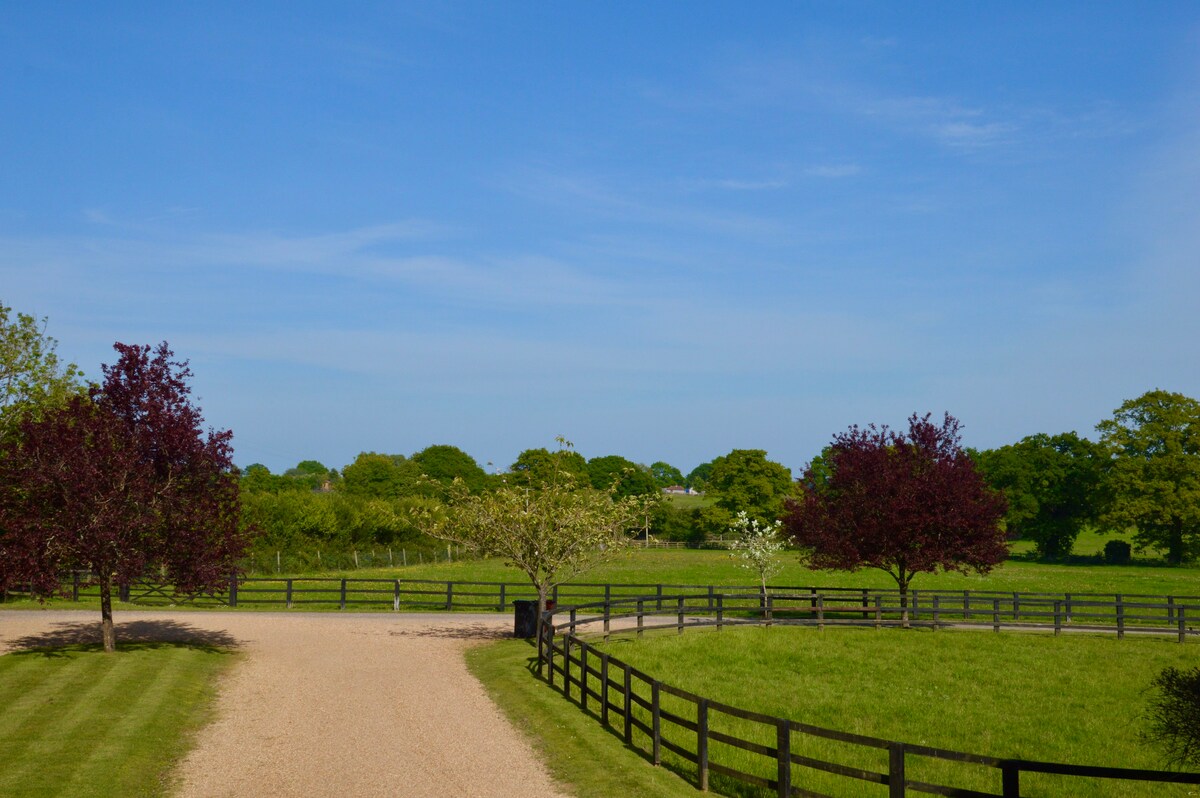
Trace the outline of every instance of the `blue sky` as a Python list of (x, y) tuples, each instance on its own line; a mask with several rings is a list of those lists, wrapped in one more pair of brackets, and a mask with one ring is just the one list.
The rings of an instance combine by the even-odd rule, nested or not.
[(1200, 397), (1200, 11), (1193, 3), (818, 3), (138, 4), (6, 6), (0, 31), (0, 303), (47, 318), (60, 353), (96, 377), (114, 342), (169, 343), (195, 370), (194, 391), (209, 423), (233, 430), (238, 463), (262, 462), (277, 471), (310, 457), (339, 468), (364, 449), (404, 454), (445, 442), (503, 468), (522, 450), (567, 436), (586, 457), (613, 453), (690, 468), (734, 448), (761, 448), (797, 472), (837, 432), (854, 423), (901, 424), (912, 411), (956, 414), (968, 446), (996, 447), (1036, 432), (1091, 431), (1123, 401), (1156, 387)]

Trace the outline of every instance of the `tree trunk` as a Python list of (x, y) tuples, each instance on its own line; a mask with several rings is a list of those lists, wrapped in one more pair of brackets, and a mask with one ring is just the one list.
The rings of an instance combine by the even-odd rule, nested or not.
[(760, 602), (763, 612), (764, 618), (768, 621), (772, 621), (772, 614), (769, 608), (768, 595), (768, 591), (765, 576), (761, 576), (761, 595)]
[(104, 573), (101, 578), (100, 587), (101, 611), (101, 627), (104, 650), (107, 653), (114, 653), (116, 648), (115, 632), (112, 615), (112, 576), (108, 573)]
[(1184, 556), (1182, 519), (1174, 519), (1169, 533), (1168, 544), (1168, 552), (1167, 559), (1169, 564), (1176, 565), (1183, 563)]
[(906, 629), (910, 629), (910, 620), (908, 598), (908, 589), (911, 578), (911, 574), (905, 574), (904, 568), (900, 568), (896, 577), (900, 594), (902, 628)]

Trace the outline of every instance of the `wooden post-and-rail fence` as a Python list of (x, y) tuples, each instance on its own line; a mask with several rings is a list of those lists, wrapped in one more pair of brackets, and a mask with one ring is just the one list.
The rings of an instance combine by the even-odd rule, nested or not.
[[(557, 603), (600, 607), (605, 602), (627, 601), (629, 612), (638, 600), (656, 613), (672, 605), (679, 616), (681, 594), (720, 620), (735, 623), (764, 612), (770, 622), (787, 624), (895, 626), (899, 623), (906, 603), (911, 624), (936, 629), (951, 626), (1014, 627), (1113, 632), (1120, 638), (1127, 633), (1173, 634), (1182, 643), (1200, 618), (1200, 596), (1022, 592), (970, 590), (910, 590), (905, 601), (896, 589), (770, 586), (765, 597), (758, 586), (681, 585), (660, 583), (579, 583), (555, 587), (550, 598)], [(225, 591), (216, 594), (176, 595), (170, 585), (147, 579), (117, 586), (120, 601), (146, 605), (192, 604), (197, 606), (332, 607), (351, 609), (506, 611), (514, 600), (536, 600), (536, 593), (528, 583), (411, 579), (290, 577), (231, 578)], [(64, 579), (64, 593), (77, 601), (98, 598), (98, 590), (86, 572), (73, 572)], [(8, 589), (7, 597), (20, 598), (29, 592), (18, 587)]]
[[(659, 765), (665, 749), (695, 767), (697, 789), (707, 791), (712, 774), (775, 791), (781, 798), (824, 795), (804, 785), (817, 775), (886, 786), (888, 798), (901, 798), (910, 791), (977, 798), (1020, 798), (1023, 774), (1053, 774), (1064, 777), (1200, 785), (1200, 773), (1089, 766), (993, 757), (849, 733), (731, 706), (665, 683), (621, 660), (579, 635), (584, 632), (602, 633), (605, 642), (611, 634), (717, 626), (797, 622), (795, 618), (780, 618), (780, 601), (752, 603), (762, 595), (707, 593), (612, 600), (550, 610), (539, 620), (537, 642), (539, 674), (587, 712), (592, 707), (595, 720)], [(833, 604), (820, 592), (803, 597), (805, 613), (820, 612), (822, 624), (876, 625), (899, 616), (899, 602), (885, 606), (882, 595), (857, 596), (854, 603)], [(990, 768), (996, 773), (991, 791), (924, 782), (911, 777), (910, 763), (923, 758)], [(975, 595), (958, 604), (947, 604), (944, 593), (926, 607), (930, 613), (954, 615), (956, 626), (989, 617), (992, 628), (1011, 627), (1012, 606), (1000, 607), (998, 597), (980, 601)], [(875, 770), (821, 759), (803, 746), (812, 737), (857, 748), (878, 750), (885, 765)], [(1131, 602), (1102, 604), (1076, 596), (1071, 611), (1090, 616), (1101, 606), (1129, 622), (1128, 610), (1160, 610), (1166, 603)], [(1059, 632), (1065, 613), (1061, 597), (1024, 603), (1019, 612), (1037, 617), (1053, 612)], [(758, 773), (749, 773), (712, 757), (713, 745), (727, 753), (735, 749), (756, 757)], [(1200, 608), (1171, 601), (1172, 621)], [(929, 617), (923, 624), (947, 624), (949, 619)], [(1074, 794), (1093, 794), (1085, 783)], [(666, 707), (662, 696), (671, 696), (674, 702)], [(756, 729), (739, 735), (734, 728)], [(1005, 622), (994, 621), (1003, 613)]]

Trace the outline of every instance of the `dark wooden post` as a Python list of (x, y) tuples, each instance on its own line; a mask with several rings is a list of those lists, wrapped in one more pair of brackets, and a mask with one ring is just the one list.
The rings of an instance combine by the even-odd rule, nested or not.
[(1002, 773), (1002, 792), (1003, 798), (1020, 798), (1020, 769), (1013, 763), (1007, 762), (1001, 765)]
[(766, 597), (765, 612), (765, 620), (768, 627), (772, 625), (773, 617), (773, 595), (768, 593)]
[(1062, 605), (1062, 600), (1054, 600), (1054, 632), (1055, 636), (1061, 635), (1062, 619), (1062, 615), (1061, 611)]
[(889, 798), (904, 798), (906, 790), (905, 759), (904, 743), (890, 743), (889, 748), (889, 773), (888, 777), (889, 793)]
[(606, 604), (611, 601), (611, 584), (607, 582), (604, 586), (604, 600)]
[(130, 585), (127, 583), (122, 583), (118, 585), (118, 600), (127, 604), (130, 600)]
[(718, 594), (716, 598), (717, 602), (716, 611), (716, 620), (717, 630), (721, 631), (723, 624), (723, 594)]
[(555, 605), (557, 605), (559, 597), (559, 585), (554, 585), (552, 591), (551, 600), (555, 602)]
[(579, 645), (580, 657), (580, 701), (581, 709), (586, 712), (588, 705), (588, 691), (587, 687), (588, 683), (588, 649), (587, 644), (581, 641)]
[(823, 631), (825, 622), (824, 607), (824, 600), (823, 593), (817, 597), (817, 607), (818, 629)]
[(914, 621), (918, 620), (919, 594), (917, 590), (914, 589), (910, 591), (911, 606), (910, 611), (910, 619)]
[[(1065, 610), (1066, 622), (1071, 622), (1072, 610), (1072, 593), (1064, 593), (1065, 605)], [(1117, 599), (1119, 603), (1120, 599), (1118, 595)]]
[(1174, 621), (1174, 596), (1167, 596), (1167, 622), (1170, 626)]
[(677, 633), (682, 635), (684, 628), (684, 597), (680, 596), (677, 600)]
[(571, 643), (573, 630), (563, 634), (563, 689), (564, 697), (570, 700), (571, 680), (570, 676), (571, 658)]
[(777, 724), (777, 793), (780, 798), (791, 798), (791, 763), (790, 740), (790, 723), (785, 719), (778, 719)]
[(993, 598), (993, 629), (996, 633), (1000, 631), (1000, 613), (999, 608), (1000, 600), (997, 598)]
[(661, 721), (660, 688), (661, 683), (657, 680), (652, 680), (651, 686), (652, 738), (652, 757), (653, 763), (656, 767), (661, 764)]
[(446, 586), (446, 610), (453, 610), (453, 589), (454, 583), (451, 581), (447, 581)]
[(702, 791), (708, 791), (709, 773), (708, 730), (708, 713), (709, 699), (701, 698), (697, 705), (697, 754), (698, 776), (698, 788)]
[(553, 663), (555, 650), (554, 647), (554, 628), (547, 628), (546, 647), (547, 645), (547, 676), (549, 685), (553, 688), (555, 679), (554, 672), (554, 667)]
[(72, 590), (72, 601), (79, 602), (80, 582), (80, 575), (78, 569), (72, 572), (73, 579)]
[(237, 607), (237, 590), (238, 584), (236, 575), (231, 575), (229, 585), (229, 596), (228, 605), (231, 607)]
[(289, 578), (286, 582), (286, 609), (293, 609), (293, 579)]
[(1117, 640), (1123, 639), (1125, 631), (1125, 609), (1123, 600), (1121, 595), (1117, 593), (1116, 601)]
[(963, 590), (963, 620), (970, 620), (970, 590)]
[(637, 636), (641, 638), (643, 634), (644, 616), (644, 604), (643, 599), (639, 598), (637, 601)]
[(601, 724), (606, 727), (609, 725), (609, 656), (606, 652), (601, 652), (601, 687), (600, 691), (601, 709)]
[(875, 629), (878, 630), (881, 628), (882, 618), (882, 595), (876, 595), (874, 608), (875, 612)]
[(503, 612), (506, 607), (506, 583), (501, 583), (499, 587), (499, 598), (498, 611)]
[(604, 636), (604, 642), (608, 642), (610, 634), (611, 604), (610, 600), (606, 597), (604, 605), (603, 630)]
[(862, 613), (862, 619), (869, 619), (869, 612), (867, 608), (869, 605), (869, 596), (868, 589), (862, 589), (861, 593), (862, 599), (862, 605), (864, 609)]
[(656, 587), (656, 610), (661, 612), (662, 608), (663, 585), (659, 583)]
[(937, 631), (939, 626), (940, 596), (936, 594), (933, 597), (933, 630)]
[(1186, 638), (1185, 609), (1184, 605), (1180, 605), (1177, 610), (1176, 615), (1178, 630), (1178, 643), (1184, 643)]
[(632, 709), (633, 705), (632, 696), (632, 679), (631, 666), (625, 663), (623, 673), (624, 707), (623, 712), (624, 726), (623, 733), (625, 744), (632, 745)]
[(707, 587), (708, 601), (708, 610), (711, 612), (714, 608), (714, 586), (710, 585)]
[(1020, 596), (1019, 592), (1013, 592), (1013, 621), (1020, 621)]
[(339, 609), (343, 610), (346, 608), (347, 592), (347, 581), (344, 577), (340, 582), (340, 598)]

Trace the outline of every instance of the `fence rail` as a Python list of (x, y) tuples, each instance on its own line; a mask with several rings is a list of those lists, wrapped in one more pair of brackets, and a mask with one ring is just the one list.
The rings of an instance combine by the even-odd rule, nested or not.
[[(905, 595), (894, 589), (806, 586), (769, 586), (765, 596), (757, 586), (644, 583), (575, 583), (554, 588), (549, 598), (559, 605), (568, 604), (599, 614), (646, 619), (646, 607), (660, 613), (666, 604), (685, 600), (687, 613), (720, 625), (763, 620), (772, 623), (891, 626), (906, 623), (938, 629), (962, 625), (1039, 628), (1056, 631), (1089, 629), (1106, 632), (1175, 634), (1181, 643), (1200, 619), (1200, 596), (1130, 594), (1017, 592), (981, 590), (911, 590)], [(120, 600), (145, 605), (189, 603), (204, 606), (336, 607), (340, 609), (425, 609), (503, 611), (515, 600), (536, 600), (536, 593), (528, 583), (415, 579), (288, 577), (232, 577), (224, 591), (212, 594), (178, 595), (169, 584), (147, 578), (117, 587)], [(64, 593), (76, 600), (97, 598), (99, 590), (88, 572), (76, 571), (64, 578)], [(28, 595), (27, 589), (9, 588), (9, 596)]]
[[(707, 790), (712, 774), (772, 790), (782, 797), (827, 795), (801, 787), (795, 778), (813, 772), (886, 786), (888, 798), (902, 798), (909, 791), (966, 798), (1020, 798), (1023, 774), (1054, 774), (1062, 777), (1200, 785), (1200, 773), (1089, 766), (993, 757), (849, 733), (730, 706), (660, 681), (597, 647), (579, 633), (601, 631), (606, 642), (611, 634), (675, 629), (681, 635), (686, 628), (748, 624), (796, 623), (801, 619), (780, 617), (782, 613), (802, 614), (804, 623), (874, 625), (902, 623), (905, 608), (897, 601), (885, 607), (881, 593), (864, 597), (829, 596), (821, 593), (788, 597), (793, 603), (780, 607), (779, 596), (712, 594), (657, 595), (611, 600), (548, 610), (539, 621), (537, 640), (539, 674), (587, 712), (595, 702), (597, 720), (660, 765), (664, 748), (695, 767), (697, 789)], [(1192, 605), (1171, 601), (1104, 602), (1072, 596), (1071, 611), (1096, 610), (1085, 615), (1109, 617), (1098, 610), (1111, 608), (1115, 619), (1163, 621), (1168, 610), (1183, 643), (1186, 617), (1200, 617), (1200, 601)], [(982, 766), (997, 774), (989, 791), (911, 779), (910, 766), (926, 759)], [(937, 629), (943, 612), (960, 625), (987, 615), (998, 632), (999, 597), (990, 597), (986, 606), (973, 605), (971, 595), (949, 607), (943, 591), (930, 597), (928, 624)], [(868, 769), (804, 754), (803, 740), (817, 738), (886, 754), (878, 769)], [(753, 774), (714, 759), (713, 746), (755, 754), (773, 777)], [(1063, 618), (1063, 597), (1030, 601), (1018, 610), (1027, 617), (1046, 616), (1052, 609), (1058, 632)], [(723, 721), (732, 717), (757, 729), (757, 733), (736, 733)], [(1163, 632), (1163, 624), (1140, 627), (1126, 626), (1121, 631)], [(687, 706), (686, 710), (664, 706), (664, 694)], [(624, 621), (622, 628), (613, 629), (613, 621)]]

